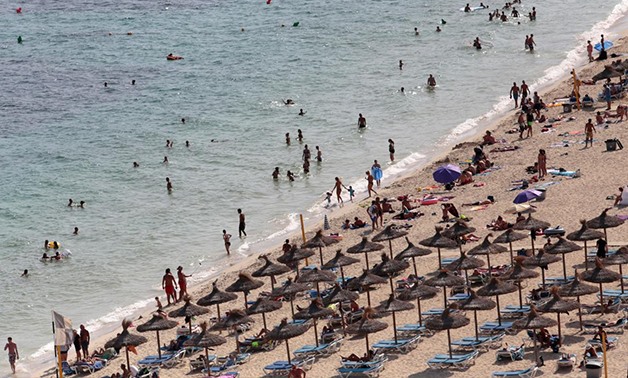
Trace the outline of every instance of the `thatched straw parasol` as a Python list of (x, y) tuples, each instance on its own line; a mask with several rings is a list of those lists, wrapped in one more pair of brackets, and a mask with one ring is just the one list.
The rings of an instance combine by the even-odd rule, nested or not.
[[(577, 297), (577, 303), (580, 305), (580, 296), (592, 294), (597, 292), (598, 288), (594, 286), (586, 284), (581, 282), (578, 274), (576, 269), (574, 276), (575, 277), (573, 281), (565, 285), (562, 285), (559, 287), (558, 294), (563, 297)], [(579, 319), (580, 329), (583, 330), (582, 313), (580, 307), (578, 308), (579, 314)]]
[(313, 300), (308, 307), (297, 312), (294, 316), (295, 319), (313, 319), (314, 332), (315, 334), (316, 346), (320, 345), (319, 344), (318, 335), (316, 322), (318, 318), (323, 318), (328, 317), (334, 315), (334, 310), (324, 307), (319, 297)]
[(342, 306), (342, 302), (349, 301), (354, 301), (358, 299), (359, 295), (355, 292), (347, 290), (342, 289), (338, 283), (336, 283), (331, 293), (328, 294), (323, 300), (323, 305), (328, 306), (335, 303), (339, 303), (338, 309), (339, 309), (343, 331), (344, 331), (346, 326)]
[(137, 327), (138, 332), (143, 332), (156, 331), (157, 339), (158, 356), (161, 358), (160, 339), (159, 331), (175, 328), (179, 324), (176, 321), (167, 319), (164, 315), (157, 314), (153, 314), (152, 318), (148, 321), (141, 325)]
[(114, 338), (110, 340), (105, 344), (104, 348), (113, 348), (119, 350), (123, 347), (125, 347), (126, 358), (127, 366), (130, 366), (128, 350), (128, 346), (135, 347), (147, 342), (147, 338), (143, 337), (143, 336), (131, 334), (128, 329), (132, 324), (131, 319), (124, 319), (122, 322), (123, 331)]
[(353, 254), (357, 254), (364, 253), (366, 261), (366, 269), (370, 269), (368, 258), (368, 252), (375, 252), (381, 250), (385, 248), (383, 245), (376, 243), (368, 241), (366, 237), (363, 237), (361, 242), (347, 249), (346, 253)]
[(551, 290), (552, 297), (541, 305), (537, 306), (537, 310), (541, 312), (551, 312), (557, 314), (558, 332), (559, 340), (561, 340), (562, 333), (561, 332), (561, 327), (560, 314), (575, 310), (580, 308), (580, 304), (575, 301), (571, 301), (562, 299), (558, 293), (560, 289), (557, 287), (552, 287)]
[(489, 238), (493, 236), (492, 234), (488, 234), (484, 239), (481, 244), (478, 245), (467, 252), (467, 255), (472, 256), (485, 255), (487, 259), (487, 264), (489, 271), (491, 267), (490, 258), (490, 254), (495, 254), (502, 253), (508, 251), (508, 249), (502, 245), (496, 244), (490, 242)]
[(300, 283), (316, 283), (317, 293), (320, 297), (320, 285), (319, 287), (320, 282), (336, 282), (336, 275), (330, 271), (320, 270), (317, 268), (312, 269), (302, 274), (297, 280)]
[(386, 283), (386, 279), (373, 274), (366, 270), (363, 270), (363, 273), (358, 277), (354, 278), (347, 283), (347, 289), (357, 291), (366, 291), (367, 295), (367, 300), (368, 306), (371, 306), (370, 295), (370, 286)]
[(263, 286), (263, 282), (259, 280), (253, 279), (251, 275), (247, 272), (239, 272), (237, 280), (225, 289), (228, 292), (242, 292), (244, 295), (245, 304), (245, 308), (248, 307), (248, 303), (247, 298), (250, 291), (259, 288)]
[(441, 263), (441, 248), (446, 249), (453, 249), (458, 247), (458, 243), (454, 240), (450, 239), (446, 237), (441, 234), (443, 228), (439, 226), (435, 226), (435, 234), (431, 237), (420, 241), (419, 244), (424, 246), (433, 248), (437, 248), (438, 258), (438, 266), (440, 270), (442, 268)]
[(382, 253), (382, 259), (381, 263), (377, 264), (370, 272), (381, 277), (388, 277), (390, 284), (391, 293), (394, 293), (394, 288), (392, 280), (393, 276), (403, 271), (409, 267), (409, 263), (407, 261), (390, 259), (385, 253)]
[(340, 268), (341, 276), (343, 284), (345, 282), (345, 278), (343, 268), (344, 266), (348, 266), (359, 262), (361, 260), (354, 258), (350, 257), (343, 254), (340, 249), (336, 251), (336, 255), (331, 259), (321, 266), (322, 269), (326, 269), (328, 270), (334, 268)]
[(469, 286), (468, 270), (475, 269), (482, 267), (485, 263), (481, 260), (477, 258), (467, 256), (465, 252), (461, 252), (461, 254), (459, 258), (446, 265), (444, 268), (450, 271), (458, 271), (463, 270), (465, 274), (465, 280)]
[(621, 290), (622, 294), (624, 293), (623, 266), (623, 264), (628, 263), (628, 247), (622, 245), (615, 254), (607, 257), (602, 260), (605, 265), (619, 265), (619, 269)]
[[(525, 318), (520, 319), (513, 322), (513, 328), (516, 329), (534, 330), (556, 326), (558, 324), (555, 320), (541, 316), (537, 313), (536, 308), (532, 305), (530, 311)], [(538, 362), (537, 337), (533, 337), (534, 349), (535, 363)]]
[(518, 288), (519, 296), (520, 308), (523, 308), (522, 295), (521, 281), (527, 279), (539, 277), (539, 273), (529, 269), (524, 268), (522, 264), (523, 260), (525, 260), (525, 257), (517, 256), (514, 261), (514, 265), (503, 275), (500, 278), (504, 280), (508, 280), (515, 281), (515, 283)]
[(381, 312), (387, 313), (388, 312), (392, 313), (393, 320), (394, 338), (396, 344), (399, 337), (397, 337), (396, 322), (396, 312), (401, 311), (405, 311), (413, 309), (414, 305), (410, 303), (399, 300), (395, 298), (394, 294), (390, 294), (389, 298), (381, 303), (377, 308), (376, 306), (376, 311)]
[(398, 294), (397, 298), (406, 301), (417, 300), (417, 305), (419, 324), (422, 325), (421, 303), (421, 299), (427, 299), (432, 298), (438, 293), (438, 289), (426, 285), (415, 284), (411, 288), (402, 290)]
[(237, 295), (236, 294), (224, 292), (219, 290), (217, 286), (217, 279), (212, 284), (212, 291), (207, 295), (201, 298), (197, 302), (197, 304), (203, 306), (209, 306), (216, 305), (217, 309), (217, 317), (220, 322), (220, 318), (221, 320), (220, 311), (220, 304), (228, 302), (237, 299)]
[(477, 295), (482, 296), (495, 296), (496, 298), (498, 319), (498, 324), (501, 325), (501, 315), (500, 310), (499, 295), (511, 293), (517, 291), (517, 286), (514, 285), (507, 282), (502, 281), (497, 278), (493, 277), (486, 285), (477, 290)]
[(406, 231), (399, 229), (395, 224), (390, 224), (381, 232), (374, 236), (372, 240), (375, 242), (379, 242), (388, 241), (389, 245), (390, 253), (390, 258), (393, 259), (392, 244), (392, 240), (401, 237), (405, 236), (408, 234)]
[(368, 355), (369, 349), (369, 343), (368, 334), (375, 333), (381, 331), (387, 328), (388, 324), (383, 322), (371, 319), (375, 312), (370, 306), (364, 309), (364, 314), (361, 320), (348, 326), (346, 330), (347, 333), (361, 336), (365, 336), (366, 342), (366, 351)]
[(338, 240), (329, 236), (325, 236), (322, 234), (322, 230), (318, 230), (315, 236), (309, 240), (304, 243), (300, 248), (305, 248), (309, 249), (318, 248), (319, 250), (320, 264), (323, 265), (323, 261), (322, 248), (335, 243), (338, 243)]
[(268, 333), (266, 337), (271, 340), (284, 340), (286, 345), (288, 363), (290, 364), (291, 362), (290, 352), (288, 340), (295, 337), (299, 336), (303, 334), (309, 329), (310, 325), (309, 323), (299, 324), (289, 323), (285, 317), (278, 326)]
[(532, 254), (534, 254), (534, 242), (535, 236), (534, 232), (539, 229), (544, 229), (550, 227), (550, 223), (536, 219), (535, 220), (530, 213), (526, 219), (518, 222), (513, 225), (513, 229), (518, 230), (526, 230), (530, 231), (531, 244), (532, 248)]
[(603, 310), (604, 306), (603, 291), (602, 284), (605, 283), (609, 283), (617, 281), (621, 279), (621, 275), (617, 273), (608, 269), (604, 268), (602, 263), (600, 259), (596, 257), (595, 264), (595, 268), (584, 272), (580, 273), (580, 278), (585, 281), (599, 284), (600, 303)]
[(426, 319), (425, 323), (425, 327), (432, 330), (446, 330), (448, 339), (448, 345), (450, 357), (452, 356), (451, 339), (450, 330), (460, 328), (469, 324), (470, 320), (462, 315), (457, 313), (453, 313), (450, 311), (457, 308), (457, 304), (453, 303), (449, 308), (445, 308), (444, 312), (440, 316), (436, 316)]
[(603, 233), (589, 228), (586, 223), (585, 219), (580, 220), (581, 228), (577, 231), (571, 233), (566, 236), (568, 240), (577, 241), (584, 241), (584, 251), (585, 265), (585, 269), (588, 270), (587, 247), (587, 241), (595, 240), (606, 237)]
[(483, 311), (490, 310), (496, 307), (496, 303), (488, 298), (479, 297), (474, 290), (469, 289), (469, 297), (466, 299), (458, 303), (459, 308), (463, 310), (472, 310), (474, 313), (474, 319), (476, 340), (479, 340), (479, 335), (477, 315), (477, 311)]
[(297, 274), (297, 278), (299, 275), (299, 271), (298, 267), (299, 261), (304, 260), (316, 254), (313, 251), (299, 248), (295, 245), (292, 245), (291, 249), (285, 253), (281, 256), (277, 258), (278, 263), (279, 262), (290, 266), (296, 263)]
[(200, 324), (201, 329), (201, 333), (192, 335), (193, 336), (182, 344), (187, 347), (203, 347), (205, 350), (205, 356), (208, 361), (208, 348), (218, 346), (226, 343), (227, 341), (224, 337), (211, 333), (207, 331), (208, 325), (207, 321)]
[(425, 256), (430, 254), (433, 252), (426, 248), (416, 247), (413, 243), (412, 244), (406, 236), (407, 247), (401, 252), (395, 256), (395, 260), (403, 260), (408, 258), (412, 258), (414, 268), (414, 272), (415, 276), (418, 276), (416, 265), (415, 257)]
[(456, 241), (458, 245), (460, 252), (462, 252), (462, 244), (460, 238), (462, 236), (476, 231), (477, 230), (473, 227), (468, 226), (466, 222), (462, 220), (457, 220), (455, 224), (451, 227), (447, 228), (442, 232), (443, 236), (447, 237)]
[(256, 300), (253, 304), (246, 309), (246, 312), (248, 315), (261, 314), (263, 318), (263, 323), (264, 329), (267, 329), (267, 324), (265, 314), (271, 312), (278, 310), (282, 307), (281, 301), (276, 301), (266, 298), (261, 297)]
[(543, 286), (545, 286), (545, 271), (548, 267), (549, 264), (557, 262), (561, 260), (561, 258), (557, 256), (546, 253), (543, 248), (537, 250), (539, 252), (535, 255), (527, 257), (522, 261), (523, 265), (529, 267), (541, 267), (541, 273)]
[(274, 289), (271, 293), (272, 296), (277, 297), (288, 297), (290, 301), (291, 307), (292, 315), (294, 315), (294, 307), (293, 302), (296, 294), (302, 292), (309, 290), (309, 285), (305, 284), (293, 282), (292, 278), (290, 276), (285, 283), (280, 287)]
[(447, 307), (447, 303), (446, 288), (449, 287), (461, 286), (465, 284), (465, 279), (459, 276), (453, 274), (449, 271), (445, 269), (441, 269), (436, 276), (429, 278), (423, 283), (428, 286), (437, 287), (443, 287), (443, 307), (446, 308)]
[(566, 271), (566, 263), (565, 254), (583, 249), (579, 245), (573, 242), (567, 240), (561, 237), (558, 237), (559, 240), (555, 243), (544, 247), (545, 252), (551, 254), (557, 255), (562, 254), (563, 269), (564, 279), (567, 280)]
[(503, 244), (509, 244), (509, 249), (510, 253), (511, 263), (512, 265), (514, 254), (513, 256), (513, 252), (512, 243), (527, 238), (527, 235), (523, 233), (517, 232), (511, 228), (510, 228), (493, 240), (494, 243)]
[(270, 277), (271, 289), (274, 289), (275, 276), (277, 276), (289, 272), (291, 269), (285, 265), (273, 263), (269, 260), (268, 256), (264, 255), (261, 255), (257, 258), (264, 260), (264, 265), (252, 273), (252, 277)]
[(185, 303), (183, 306), (168, 313), (168, 316), (173, 317), (184, 317), (188, 319), (190, 334), (192, 333), (192, 329), (191, 325), (192, 321), (191, 317), (199, 316), (204, 314), (209, 313), (209, 309), (204, 307), (199, 306), (191, 303), (191, 297), (187, 294), (183, 299)]
[(597, 217), (590, 220), (585, 223), (589, 228), (598, 229), (603, 229), (604, 233), (604, 239), (607, 240), (607, 228), (612, 228), (617, 227), (623, 224), (624, 220), (616, 216), (608, 215), (607, 211), (611, 209), (609, 208), (603, 210), (603, 212)]

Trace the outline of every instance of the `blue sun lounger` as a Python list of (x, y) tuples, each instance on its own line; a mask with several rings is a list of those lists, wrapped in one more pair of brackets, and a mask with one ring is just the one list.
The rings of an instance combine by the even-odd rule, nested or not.
[(448, 301), (456, 302), (461, 301), (463, 301), (471, 297), (470, 296), (469, 294), (462, 293), (458, 293), (447, 298)]
[(444, 309), (442, 308), (431, 308), (421, 313), (422, 316), (441, 316), (444, 311)]
[(421, 335), (417, 335), (412, 338), (408, 339), (398, 339), (396, 343), (395, 340), (382, 340), (376, 343), (372, 346), (376, 354), (384, 351), (389, 353), (396, 352), (405, 354), (414, 349), (420, 340)]
[(503, 371), (492, 372), (492, 378), (503, 377), (526, 378), (534, 378), (539, 368), (533, 365), (531, 368), (519, 370)]
[(406, 324), (396, 328), (397, 332), (403, 336), (408, 335), (415, 336), (413, 335), (429, 336), (433, 335), (433, 332), (422, 325), (417, 323), (418, 324)]
[(303, 358), (293, 359), (290, 363), (287, 361), (276, 361), (271, 364), (264, 367), (263, 370), (266, 375), (275, 376), (287, 375), (291, 369), (293, 365), (295, 365), (305, 370), (309, 370), (315, 361), (315, 357), (307, 357)]
[(517, 305), (507, 305), (507, 306), (501, 309), (500, 312), (502, 316), (502, 317), (509, 318), (516, 318), (521, 317), (528, 314), (530, 311), (530, 306), (526, 305), (521, 306), (521, 307)]
[(470, 337), (466, 337), (453, 341), (451, 345), (455, 345), (457, 349), (464, 350), (475, 350), (488, 351), (489, 348), (493, 347), (499, 343), (501, 345), (501, 341), (505, 335), (505, 333), (499, 333), (494, 335), (488, 336), (480, 336), (476, 341), (476, 338), (472, 336)]
[(501, 325), (497, 322), (486, 322), (479, 327), (480, 332), (483, 333), (488, 333), (490, 334), (498, 332), (508, 332), (512, 331), (513, 322), (501, 321)]
[(164, 366), (169, 368), (174, 366), (178, 364), (182, 359), (186, 352), (184, 348), (176, 352), (167, 354), (162, 354), (160, 359), (158, 355), (150, 355), (137, 362), (140, 367), (145, 367)]
[(337, 369), (337, 370), (341, 377), (345, 378), (349, 377), (353, 375), (360, 375), (370, 377), (378, 377), (380, 372), (384, 369), (384, 363), (379, 363), (381, 364), (371, 366), (359, 367), (348, 367), (344, 366)]
[(293, 352), (296, 358), (303, 357), (303, 358), (311, 356), (324, 356), (332, 354), (336, 352), (340, 349), (343, 339), (339, 339), (329, 343), (323, 344), (319, 344), (319, 346), (311, 345), (305, 345)]
[(448, 354), (438, 354), (427, 362), (428, 366), (433, 369), (446, 369), (451, 368), (456, 369), (465, 370), (475, 363), (475, 360), (479, 354), (478, 350), (469, 353), (463, 354), (454, 354), (451, 356)]

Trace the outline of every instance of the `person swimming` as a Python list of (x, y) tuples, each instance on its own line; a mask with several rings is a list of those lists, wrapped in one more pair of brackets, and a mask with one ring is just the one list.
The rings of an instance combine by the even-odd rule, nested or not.
[(283, 103), (286, 105), (293, 105), (295, 104), (293, 100), (291, 99), (283, 100), (282, 98)]
[(473, 43), (473, 48), (474, 46), (477, 50), (481, 50), (482, 48), (479, 38), (480, 37), (476, 37), (476, 38)]
[(436, 81), (432, 74), (430, 74), (428, 78), (427, 83), (429, 87), (435, 87), (437, 85), (436, 82)]
[(171, 53), (167, 55), (167, 60), (180, 60), (185, 59), (181, 56), (177, 56), (172, 53)]

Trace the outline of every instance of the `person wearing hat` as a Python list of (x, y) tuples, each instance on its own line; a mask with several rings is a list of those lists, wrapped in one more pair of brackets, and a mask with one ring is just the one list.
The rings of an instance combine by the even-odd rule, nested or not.
[(187, 282), (186, 278), (192, 276), (185, 275), (183, 272), (183, 267), (178, 265), (177, 270), (179, 289), (179, 301), (182, 300), (185, 295), (187, 295)]

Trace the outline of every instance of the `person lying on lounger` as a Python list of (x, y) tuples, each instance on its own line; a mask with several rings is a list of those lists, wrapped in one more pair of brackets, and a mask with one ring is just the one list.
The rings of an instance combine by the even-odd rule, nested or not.
[(353, 353), (347, 357), (342, 357), (340, 358), (344, 361), (365, 362), (368, 362), (372, 360), (374, 356), (374, 354), (373, 350), (369, 350), (368, 353), (363, 354), (363, 357), (359, 357), (355, 354)]
[(491, 229), (496, 231), (505, 230), (513, 226), (509, 223), (504, 220), (502, 216), (498, 216), (498, 218), (487, 225), (487, 228)]

